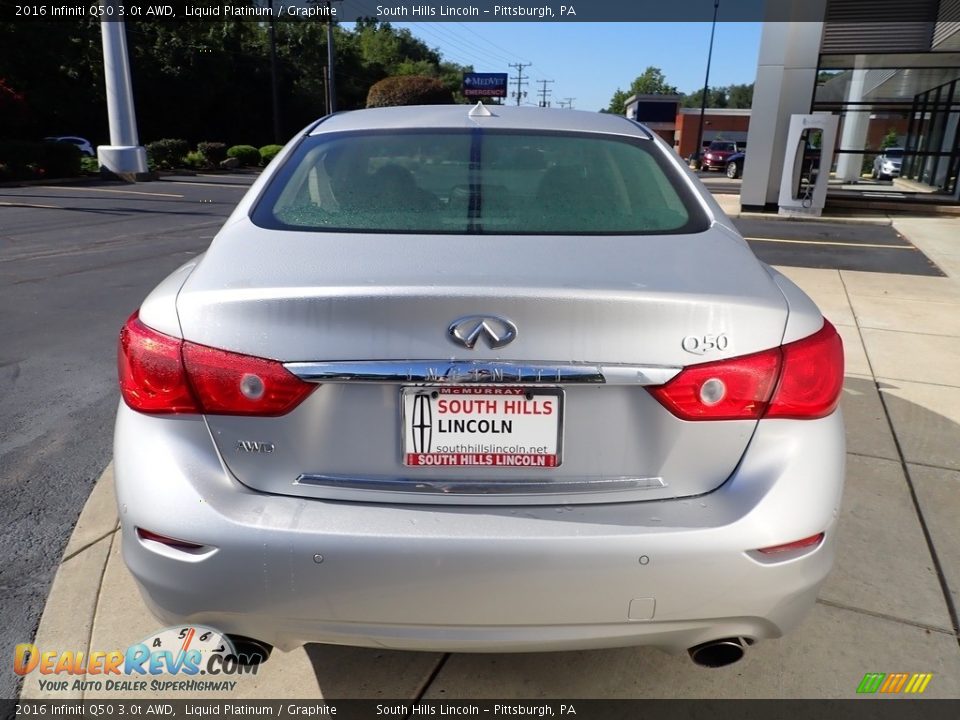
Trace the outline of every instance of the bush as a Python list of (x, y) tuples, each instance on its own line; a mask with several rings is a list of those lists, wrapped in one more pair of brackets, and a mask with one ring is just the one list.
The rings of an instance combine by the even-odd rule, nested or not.
[(161, 139), (146, 145), (146, 150), (148, 158), (154, 162), (157, 167), (164, 168), (171, 168), (182, 165), (184, 162), (189, 150), (189, 145), (185, 140), (179, 139)]
[(452, 104), (454, 100), (451, 91), (445, 87), (438, 79), (422, 76), (394, 76), (385, 78), (371, 86), (368, 95), (366, 107), (370, 108), (379, 107), (416, 105)]
[(0, 179), (6, 180), (29, 179), (36, 176), (28, 166), (38, 159), (39, 153), (37, 147), (40, 143), (33, 143), (25, 141), (5, 140), (0, 142)]
[(29, 180), (34, 179), (71, 177), (79, 175), (81, 170), (81, 154), (79, 149), (70, 143), (57, 142), (0, 141), (0, 180)]
[(259, 150), (261, 164), (266, 165), (282, 150), (282, 145), (271, 144), (261, 147)]
[(81, 158), (81, 171), (88, 173), (98, 173), (100, 170), (100, 164), (97, 157), (85, 157), (87, 156)]
[(44, 142), (39, 144), (39, 154), (37, 160), (40, 167), (45, 171), (43, 176), (54, 178), (74, 177), (81, 174), (81, 162), (82, 154), (78, 147), (70, 142)]
[(239, 161), (241, 166), (257, 166), (260, 162), (260, 153), (255, 147), (248, 145), (238, 145), (230, 147), (227, 151), (227, 158), (235, 158)]
[(184, 162), (187, 167), (194, 169), (203, 169), (208, 168), (210, 164), (208, 159), (199, 151), (192, 151), (187, 153)]
[(225, 143), (219, 142), (207, 142), (198, 142), (197, 150), (211, 165), (218, 166), (227, 156), (227, 147)]

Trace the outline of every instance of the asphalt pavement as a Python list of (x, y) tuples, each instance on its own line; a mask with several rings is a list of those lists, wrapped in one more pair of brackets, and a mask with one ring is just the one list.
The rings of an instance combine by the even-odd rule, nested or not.
[[(112, 422), (118, 397), (115, 375), (115, 345), (118, 328), (151, 288), (170, 271), (204, 249), (251, 181), (249, 176), (199, 176), (132, 185), (105, 182), (0, 189), (0, 338), (0, 504), (7, 519), (0, 531), (0, 657), (12, 658), (13, 645), (32, 639), (58, 566), (79, 572), (93, 589), (95, 605), (104, 571), (110, 573), (111, 595), (124, 598), (133, 590), (111, 543), (116, 520), (77, 527), (81, 540), (63, 552), (92, 487), (111, 459)], [(883, 330), (883, 323), (908, 303), (923, 303), (928, 283), (943, 282), (941, 265), (955, 260), (949, 247), (932, 260), (894, 227), (740, 217), (736, 220), (762, 258), (765, 248), (777, 247), (780, 266), (802, 265), (825, 255), (835, 267), (794, 276), (845, 332), (854, 363), (853, 392), (873, 405), (853, 406), (883, 442), (880, 451), (867, 437), (855, 443), (854, 470), (865, 477), (863, 493), (873, 493), (865, 483), (882, 474), (890, 488), (908, 461), (936, 468), (960, 467), (955, 451), (956, 423), (938, 424), (941, 413), (916, 414), (919, 394), (902, 403), (877, 378), (894, 378), (907, 394), (952, 381), (931, 371), (929, 376), (895, 366), (896, 347), (883, 346), (900, 328)], [(871, 596), (873, 578), (858, 580), (871, 561), (853, 558), (837, 574), (854, 576), (853, 590), (838, 581), (819, 610), (815, 633), (797, 639), (798, 647), (815, 646), (822, 630), (825, 640), (845, 622), (866, 623), (863, 613), (852, 619), (843, 614), (852, 606), (886, 618), (912, 617), (905, 627), (892, 629), (890, 637), (914, 639), (909, 630), (920, 622), (929, 634), (956, 646), (956, 628), (944, 607), (934, 569), (903, 571), (903, 596), (889, 602)], [(304, 665), (286, 681), (342, 665), (342, 676), (325, 675), (327, 683), (342, 681), (344, 692), (369, 670), (386, 688), (393, 678), (441, 678), (433, 692), (459, 692), (448, 680), (454, 673), (479, 674), (497, 657), (472, 660), (454, 655), (441, 660), (425, 654), (373, 654), (363, 651), (311, 648), (293, 657)], [(531, 668), (525, 659), (510, 660), (518, 678), (574, 677), (578, 654), (558, 655)], [(904, 436), (905, 457), (888, 438), (892, 431), (880, 422), (878, 386), (888, 395), (888, 413), (902, 413), (904, 428), (931, 426), (935, 432)], [(13, 673), (0, 672), (0, 697), (15, 697), (18, 691)], [(595, 678), (598, 695), (614, 680), (636, 688), (636, 679), (617, 670), (615, 678)], [(955, 301), (951, 284), (923, 309), (930, 312)], [(642, 654), (641, 661), (652, 673), (657, 666), (681, 671), (677, 663)], [(861, 337), (876, 345), (869, 349), (890, 366), (871, 371)], [(927, 552), (914, 518), (908, 528), (913, 551)], [(609, 658), (637, 658), (632, 651), (606, 653), (600, 668), (621, 667)], [(960, 334), (930, 318), (927, 335)], [(888, 287), (905, 288), (886, 311), (881, 304)], [(847, 267), (839, 262), (870, 262), (878, 254), (886, 259), (876, 268)], [(891, 284), (889, 276), (845, 271), (853, 269), (901, 274), (904, 285)], [(851, 301), (874, 318), (860, 329)], [(113, 607), (102, 623), (122, 620), (122, 610)], [(943, 654), (942, 670), (958, 667), (952, 655)], [(794, 656), (805, 664), (817, 655), (812, 649)], [(903, 266), (907, 255), (923, 259), (915, 268)], [(110, 509), (108, 489), (95, 506)], [(856, 520), (869, 523), (895, 519), (893, 515)], [(903, 317), (901, 326), (916, 327), (916, 317)], [(116, 629), (101, 623), (102, 638)], [(860, 547), (852, 529), (848, 544)], [(952, 394), (939, 391), (932, 404)], [(511, 694), (534, 689), (520, 684)], [(834, 247), (851, 256), (838, 259)], [(911, 601), (926, 613), (920, 619)], [(69, 609), (76, 593), (66, 594)]]
[[(119, 396), (116, 381), (116, 339), (120, 326), (158, 281), (206, 246), (251, 181), (251, 177), (215, 176), (136, 184), (92, 182), (72, 185), (0, 188), (0, 368), (0, 503), (5, 521), (0, 525), (0, 658), (13, 658), (13, 646), (33, 637), (54, 574), (74, 524), (95, 482), (112, 457), (112, 425)], [(5, 670), (0, 673), (0, 698), (16, 697), (15, 675)]]

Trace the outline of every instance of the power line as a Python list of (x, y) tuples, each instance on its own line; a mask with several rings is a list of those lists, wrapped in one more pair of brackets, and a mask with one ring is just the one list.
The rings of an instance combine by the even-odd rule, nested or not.
[(515, 94), (516, 99), (516, 103), (519, 107), (522, 99), (526, 94), (523, 90), (524, 85), (528, 84), (528, 81), (524, 80), (523, 75), (523, 68), (532, 66), (532, 63), (518, 63), (514, 64), (510, 64), (509, 67), (517, 69), (517, 78), (511, 78), (511, 82), (515, 82), (517, 87)]
[(573, 109), (573, 101), (577, 99), (574, 97), (569, 97), (559, 101), (561, 108)]

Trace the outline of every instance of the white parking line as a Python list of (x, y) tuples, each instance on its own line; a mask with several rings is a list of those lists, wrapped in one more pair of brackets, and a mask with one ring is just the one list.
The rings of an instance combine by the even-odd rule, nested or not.
[(911, 245), (889, 245), (881, 244), (851, 243), (832, 241), (825, 241), (794, 239), (766, 238), (761, 237), (745, 237), (746, 240), (751, 241), (813, 245), (820, 245), (863, 248), (895, 249), (914, 250), (918, 249)]
[(232, 188), (244, 190), (249, 189), (249, 185), (240, 185), (232, 183), (211, 183), (197, 182), (185, 180), (162, 180), (156, 182), (163, 182), (173, 184), (182, 184), (192, 186), (206, 187), (223, 188)]
[(54, 209), (63, 209), (62, 206), (38, 204), (6, 202), (0, 202), (0, 206), (18, 207), (27, 208)]
[(139, 191), (117, 190), (106, 188), (94, 188), (75, 186), (70, 187), (66, 186), (51, 186), (43, 188), (47, 190), (81, 191), (125, 194), (163, 197), (184, 198), (185, 195), (164, 193), (155, 193)]

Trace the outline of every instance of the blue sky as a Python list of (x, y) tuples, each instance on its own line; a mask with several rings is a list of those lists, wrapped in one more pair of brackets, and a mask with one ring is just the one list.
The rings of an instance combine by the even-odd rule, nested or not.
[[(448, 59), (465, 64), (473, 64), (477, 72), (516, 72), (508, 68), (508, 63), (533, 62), (524, 72), (533, 81), (526, 87), (529, 103), (536, 104), (539, 100), (537, 79), (551, 79), (552, 100), (575, 98), (573, 104), (577, 109), (596, 110), (606, 106), (617, 87), (625, 89), (650, 64), (662, 69), (669, 83), (688, 93), (703, 87), (711, 23), (546, 23), (526, 22), (504, 23), (477, 22), (471, 23), (426, 22), (422, 23), (391, 23), (396, 27), (405, 27)], [(717, 24), (710, 81), (711, 86), (754, 82), (762, 23), (721, 23)]]

